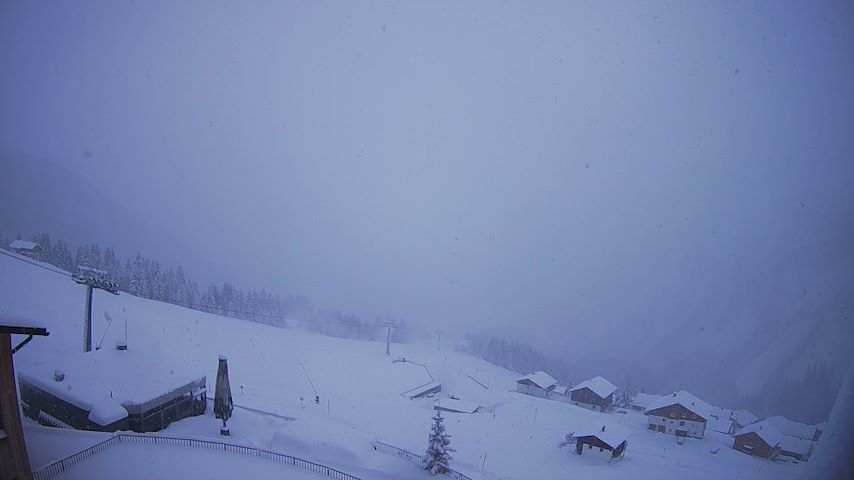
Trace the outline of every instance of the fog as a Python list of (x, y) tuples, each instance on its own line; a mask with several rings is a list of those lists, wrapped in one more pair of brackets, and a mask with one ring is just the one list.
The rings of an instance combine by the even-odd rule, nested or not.
[[(850, 2), (755, 2), (668, 4), (433, 2), (420, 4), (335, 2), (224, 4), (209, 2), (7, 3), (0, 5), (0, 146), (6, 174), (0, 231), (10, 234), (46, 231), (78, 241), (111, 243), (127, 257), (140, 250), (170, 265), (180, 264), (203, 282), (228, 280), (242, 286), (305, 295), (315, 303), (370, 319), (383, 314), (460, 334), (478, 332), (518, 339), (579, 362), (579, 375), (596, 372), (590, 356), (602, 357), (602, 371), (621, 378), (619, 365), (650, 371), (680, 358), (690, 367), (659, 387), (734, 388), (742, 395), (755, 392), (730, 374), (714, 372), (714, 381), (697, 380), (696, 372), (755, 357), (751, 344), (775, 358), (748, 378), (780, 373), (802, 356), (829, 351), (835, 369), (846, 366), (851, 353), (820, 342), (834, 331), (849, 339), (854, 257), (854, 131), (854, 10)], [(793, 325), (806, 328), (793, 343), (764, 338)]]

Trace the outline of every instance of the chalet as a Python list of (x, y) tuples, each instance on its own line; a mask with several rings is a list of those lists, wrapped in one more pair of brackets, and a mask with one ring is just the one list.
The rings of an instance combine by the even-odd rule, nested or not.
[(551, 393), (557, 386), (557, 381), (546, 373), (541, 371), (537, 371), (517, 380), (516, 392), (522, 393), (543, 398), (548, 398)]
[(747, 454), (767, 459), (773, 459), (779, 452), (779, 446), (784, 437), (782, 433), (770, 423), (763, 421), (754, 423), (743, 428), (734, 435), (734, 441), (733, 448)]
[(786, 435), (785, 434), (779, 444), (780, 451), (780, 455), (789, 457), (799, 461), (807, 461), (811, 455), (815, 447), (815, 442), (791, 436)]
[(105, 431), (130, 430), (137, 432), (150, 432), (162, 430), (172, 422), (191, 416), (202, 415), (206, 408), (206, 378), (183, 375), (176, 366), (159, 365), (157, 358), (137, 350), (102, 349), (97, 351), (66, 356), (61, 365), (38, 364), (18, 373), (22, 406), (25, 416), (45, 425), (68, 427), (83, 430)]
[[(19, 412), (19, 406), (12, 354), (18, 351), (36, 335), (45, 336), (49, 334), (44, 328), (16, 325), (5, 325), (0, 325), (0, 478), (5, 479), (29, 480), (33, 478)], [(27, 335), (25, 339), (12, 348), (12, 334)]]
[(783, 416), (775, 416), (765, 419), (775, 426), (779, 431), (785, 435), (791, 436), (805, 440), (818, 441), (819, 438), (822, 432), (819, 426), (806, 424), (790, 420)]
[(630, 408), (637, 411), (645, 411), (650, 404), (657, 399), (661, 397), (657, 395), (652, 395), (644, 393), (637, 393), (631, 401), (629, 405)]
[(680, 391), (668, 396), (663, 396), (651, 402), (645, 413), (648, 418), (648, 429), (659, 432), (685, 437), (703, 438), (707, 424), (711, 416), (709, 412), (712, 407), (700, 399), (686, 391)]
[(585, 448), (589, 451), (593, 451), (597, 448), (599, 453), (607, 453), (610, 461), (624, 456), (627, 446), (627, 440), (630, 434), (630, 430), (618, 424), (598, 422), (591, 424), (572, 433), (576, 443), (576, 453), (581, 456)]
[(613, 402), (613, 394), (618, 388), (601, 376), (598, 376), (584, 381), (570, 389), (571, 399), (571, 403), (577, 406), (603, 411), (609, 408)]
[(10, 249), (17, 253), (34, 259), (39, 260), (42, 252), (42, 247), (38, 244), (34, 242), (23, 240), (15, 240), (8, 245)]
[(750, 424), (754, 423), (760, 419), (748, 410), (741, 409), (743, 410), (734, 410), (730, 417), (733, 421), (737, 430), (739, 430)]

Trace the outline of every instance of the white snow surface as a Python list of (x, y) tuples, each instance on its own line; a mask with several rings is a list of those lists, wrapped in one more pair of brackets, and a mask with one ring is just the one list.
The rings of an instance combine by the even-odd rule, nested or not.
[(787, 435), (784, 435), (779, 444), (780, 448), (785, 451), (804, 455), (808, 454), (813, 447), (814, 442), (807, 440)]
[(544, 390), (559, 383), (555, 379), (546, 373), (542, 371), (536, 371), (521, 378), (517, 379), (517, 382), (525, 380), (529, 380)]
[(747, 426), (736, 432), (735, 436), (740, 436), (754, 432), (768, 444), (769, 446), (774, 447), (780, 444), (784, 437), (784, 435), (772, 424), (766, 421), (760, 421)]
[(111, 399), (101, 399), (92, 405), (88, 417), (89, 420), (99, 425), (106, 426), (127, 417), (128, 413), (122, 405)]
[[(393, 363), (384, 353), (385, 343), (339, 339), (231, 319), (122, 294), (117, 296), (95, 291), (93, 314), (95, 339), (105, 332), (104, 309), (111, 312), (115, 320), (128, 320), (128, 352), (141, 352), (175, 375), (207, 376), (209, 383), (215, 378), (219, 353), (228, 355), (234, 403), (297, 418), (294, 423), (236, 408), (229, 422), (230, 441), (299, 456), (368, 479), (429, 478), (418, 465), (373, 449), (375, 439), (421, 454), (425, 449), (433, 411), (433, 399), (407, 399), (399, 393), (431, 381), (423, 367), (407, 363)], [(425, 365), (447, 393), (485, 407), (472, 415), (449, 415), (446, 424), (455, 452), (452, 466), (475, 479), (538, 479), (579, 478), (653, 480), (742, 478), (777, 479), (797, 478), (804, 465), (770, 463), (733, 450), (731, 436), (708, 431), (704, 439), (689, 439), (679, 446), (674, 436), (648, 431), (645, 415), (632, 411), (622, 415), (596, 412), (565, 403), (513, 393), (518, 374), (456, 351), (438, 351), (434, 344), (392, 344), (393, 356), (403, 355)], [(20, 371), (44, 371), (52, 377), (53, 369), (78, 355), (82, 341), (83, 288), (63, 275), (0, 255), (0, 312), (13, 318), (21, 315), (42, 320), (52, 335), (35, 339), (14, 357)], [(93, 472), (122, 473), (122, 478), (218, 478), (216, 473), (178, 471), (187, 464), (216, 463), (219, 452), (141, 448), (147, 463), (134, 470), (140, 457), (123, 457), (124, 453), (92, 456)], [(632, 433), (625, 459), (610, 465), (595, 456), (577, 456), (573, 449), (556, 448), (567, 433), (615, 417)], [(86, 447), (90, 432), (63, 432), (59, 438), (36, 427), (25, 430), (33, 466), (37, 468)], [(220, 423), (209, 408), (206, 414), (172, 423), (162, 434), (220, 439)], [(258, 459), (243, 466), (252, 478), (264, 478)], [(110, 329), (103, 344), (111, 345), (124, 336), (123, 329)], [(319, 405), (302, 369), (303, 364), (320, 396)], [(470, 380), (469, 374), (489, 383), (489, 390)], [(120, 365), (107, 361), (99, 367), (119, 369)], [(69, 365), (66, 369), (71, 378), (79, 374)]]
[(733, 411), (731, 418), (737, 422), (741, 425), (748, 425), (754, 423), (760, 419), (757, 416), (748, 410), (743, 409)]
[(769, 417), (765, 420), (771, 423), (781, 432), (786, 435), (792, 436), (804, 439), (813, 439), (818, 427), (814, 425), (805, 424), (800, 422), (793, 421), (783, 416), (775, 416)]
[(604, 398), (613, 393), (617, 390), (617, 387), (601, 376), (598, 376), (588, 379), (582, 382), (570, 389), (570, 392), (582, 389), (587, 388), (596, 393), (599, 397)]
[(9, 244), (9, 248), (17, 250), (20, 249), (31, 250), (38, 246), (38, 244), (30, 241), (24, 240), (16, 239)]
[[(142, 404), (196, 380), (203, 375), (204, 369), (195, 368), (196, 375), (181, 362), (174, 362), (170, 356), (160, 354), (154, 349), (139, 349), (131, 347), (123, 351), (107, 348), (86, 353), (69, 351), (61, 354), (41, 357), (35, 361), (23, 363), (17, 366), (18, 375), (60, 398), (86, 410), (109, 399), (125, 405)], [(65, 370), (65, 379), (59, 383), (53, 380), (55, 369)]]
[(711, 417), (714, 407), (690, 393), (686, 391), (679, 391), (669, 395), (659, 397), (650, 402), (647, 411), (650, 411), (677, 404), (681, 405), (697, 415), (708, 421)]

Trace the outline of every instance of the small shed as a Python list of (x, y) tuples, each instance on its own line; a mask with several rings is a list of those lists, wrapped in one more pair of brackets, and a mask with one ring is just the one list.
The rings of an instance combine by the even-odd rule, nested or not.
[(516, 391), (522, 393), (543, 398), (548, 398), (550, 394), (557, 386), (558, 381), (543, 371), (536, 371), (517, 380), (517, 386)]
[(38, 244), (34, 242), (23, 240), (15, 240), (9, 244), (9, 248), (17, 253), (34, 259), (39, 260), (42, 252), (42, 247)]
[(608, 409), (613, 404), (613, 394), (617, 391), (617, 387), (601, 376), (597, 376), (580, 383), (570, 389), (571, 401), (574, 405), (601, 411)]
[(747, 454), (767, 459), (773, 459), (779, 452), (779, 446), (784, 436), (774, 425), (766, 421), (762, 421), (747, 426), (738, 431), (734, 436), (734, 441), (733, 448)]
[(576, 454), (582, 455), (586, 445), (588, 451), (598, 449), (599, 453), (609, 452), (609, 461), (625, 456), (628, 441), (631, 431), (619, 424), (604, 422), (595, 422), (574, 432), (573, 436), (576, 441)]

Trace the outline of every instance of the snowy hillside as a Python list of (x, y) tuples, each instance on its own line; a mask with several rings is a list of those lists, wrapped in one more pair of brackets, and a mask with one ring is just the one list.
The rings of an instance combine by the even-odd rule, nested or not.
[[(691, 439), (679, 446), (674, 437), (647, 431), (645, 417), (635, 412), (603, 414), (561, 403), (513, 393), (517, 374), (464, 354), (437, 350), (435, 345), (392, 344), (391, 357), (385, 356), (383, 343), (336, 339), (216, 316), (122, 294), (115, 296), (96, 291), (94, 302), (94, 340), (106, 349), (86, 354), (106, 362), (127, 321), (129, 350), (153, 355), (177, 377), (206, 375), (211, 396), (219, 354), (227, 354), (235, 404), (297, 418), (292, 423), (238, 409), (229, 424), (233, 441), (321, 461), (363, 478), (419, 478), (426, 475), (415, 465), (372, 448), (376, 439), (420, 454), (425, 448), (434, 398), (407, 399), (402, 393), (434, 380), (442, 384), (441, 398), (450, 393), (464, 402), (482, 407), (474, 414), (447, 413), (446, 425), (456, 451), (453, 466), (474, 478), (539, 479), (578, 477), (652, 479), (797, 478), (802, 466), (771, 463), (731, 450), (731, 437), (709, 431), (703, 440)], [(0, 256), (0, 315), (5, 318), (22, 318), (42, 322), (51, 332), (49, 337), (36, 339), (14, 357), (20, 373), (63, 367), (68, 356), (78, 356), (82, 341), (83, 288), (63, 275), (4, 256)], [(612, 465), (594, 454), (576, 455), (573, 448), (557, 448), (566, 433), (606, 419), (631, 430), (626, 458)], [(31, 428), (28, 440), (35, 469), (68, 453), (69, 447), (40, 429)], [(209, 413), (172, 424), (164, 434), (218, 437), (219, 422)], [(107, 334), (104, 311), (115, 319)], [(69, 367), (66, 374), (72, 378), (76, 373)], [(321, 399), (316, 405), (314, 388)], [(402, 356), (407, 362), (392, 362)]]

